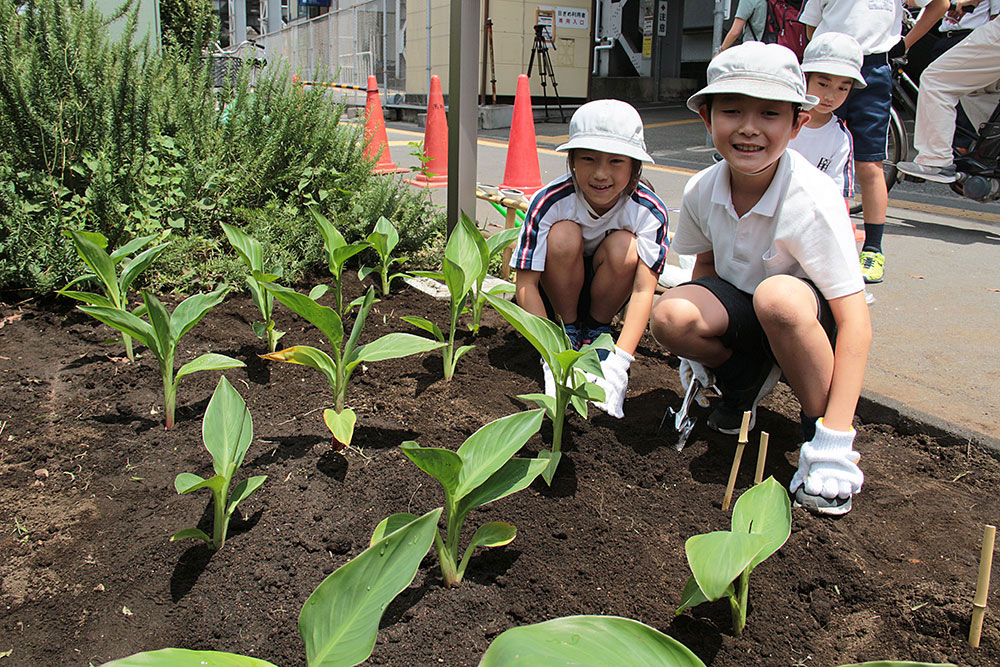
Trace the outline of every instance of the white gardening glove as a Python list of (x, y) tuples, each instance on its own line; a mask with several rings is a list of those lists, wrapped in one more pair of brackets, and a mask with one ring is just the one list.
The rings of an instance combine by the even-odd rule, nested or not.
[(623, 403), (628, 381), (628, 371), (630, 364), (634, 361), (634, 357), (615, 345), (615, 348), (601, 364), (604, 379), (590, 376), (591, 381), (596, 382), (605, 392), (605, 402), (594, 403), (595, 407), (605, 412), (611, 416), (620, 419), (624, 416), (623, 411)]
[(543, 371), (543, 375), (544, 393), (555, 400), (556, 396), (556, 387), (553, 373), (552, 373), (551, 369), (544, 358), (541, 359), (541, 364)]
[(704, 390), (714, 385), (715, 381), (710, 371), (704, 366), (698, 362), (692, 361), (681, 357), (679, 369), (680, 381), (685, 394), (693, 378), (696, 378), (704, 389), (698, 391), (694, 398), (695, 402), (700, 406), (705, 408), (709, 407), (710, 402)]
[(804, 493), (815, 496), (822, 496), (828, 499), (846, 498), (861, 491), (864, 476), (857, 464), (861, 456), (851, 448), (857, 430), (852, 428), (849, 432), (835, 431), (824, 426), (821, 417), (816, 424), (816, 431), (812, 440), (802, 445), (799, 456), (798, 469), (793, 477), (789, 489), (794, 493), (800, 486), (804, 486)]

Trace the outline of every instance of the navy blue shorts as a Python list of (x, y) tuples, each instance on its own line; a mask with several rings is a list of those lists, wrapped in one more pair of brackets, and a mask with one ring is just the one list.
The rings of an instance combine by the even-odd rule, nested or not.
[(886, 53), (865, 56), (861, 72), (867, 84), (865, 88), (853, 89), (844, 104), (835, 111), (836, 115), (844, 120), (852, 136), (855, 162), (881, 162), (886, 158), (889, 121), (891, 106), (892, 82), (891, 78), (892, 68), (888, 63)]

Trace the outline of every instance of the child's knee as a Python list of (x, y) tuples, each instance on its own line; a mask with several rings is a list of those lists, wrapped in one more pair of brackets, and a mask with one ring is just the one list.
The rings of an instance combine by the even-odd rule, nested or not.
[(547, 255), (557, 254), (562, 257), (573, 255), (581, 255), (583, 251), (583, 243), (582, 230), (576, 222), (569, 220), (563, 220), (555, 223), (549, 229), (547, 240)]
[(793, 276), (785, 275), (777, 275), (766, 279), (759, 284), (753, 295), (753, 304), (755, 312), (763, 328), (771, 331), (796, 327), (804, 323), (817, 321), (817, 305), (815, 293), (804, 281)]
[(662, 345), (669, 348), (681, 341), (696, 334), (701, 318), (701, 314), (696, 306), (687, 300), (661, 297), (652, 306), (650, 318), (650, 329), (654, 339)]

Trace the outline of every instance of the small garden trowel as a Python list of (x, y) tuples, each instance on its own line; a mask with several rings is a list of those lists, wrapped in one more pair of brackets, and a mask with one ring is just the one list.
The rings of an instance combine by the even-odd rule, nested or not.
[(673, 426), (678, 435), (678, 439), (675, 445), (676, 451), (681, 451), (684, 447), (689, 436), (696, 422), (696, 418), (689, 416), (689, 410), (699, 392), (705, 388), (697, 378), (692, 377), (687, 389), (680, 410), (668, 407), (660, 424), (661, 431), (668, 418), (673, 418)]

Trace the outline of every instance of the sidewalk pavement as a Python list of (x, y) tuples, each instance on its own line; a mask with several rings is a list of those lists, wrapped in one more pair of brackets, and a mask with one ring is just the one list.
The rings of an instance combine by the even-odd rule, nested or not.
[[(956, 435), (1000, 450), (1000, 260), (1000, 214), (966, 210), (966, 201), (955, 196), (952, 210), (939, 206), (906, 208), (891, 206), (885, 234), (887, 257), (885, 282), (867, 287), (875, 299), (871, 309), (874, 333), (863, 397), (902, 415)], [(696, 170), (654, 164), (643, 171), (674, 217), (686, 182)], [(566, 156), (553, 150), (567, 126), (536, 125), (542, 183), (547, 182), (566, 172)], [(503, 180), (507, 140), (481, 136), (478, 143), (478, 181), (498, 186)], [(387, 130), (392, 159), (404, 168), (419, 164), (407, 142), (423, 140), (420, 128), (395, 124)], [(478, 201), (477, 220), (481, 225), (503, 226), (503, 218), (488, 202)], [(692, 145), (700, 143), (703, 126), (678, 123), (658, 126), (687, 135)], [(433, 189), (431, 199), (445, 207), (445, 188)], [(670, 217), (671, 230), (677, 218)], [(697, 160), (710, 160), (710, 154)]]

